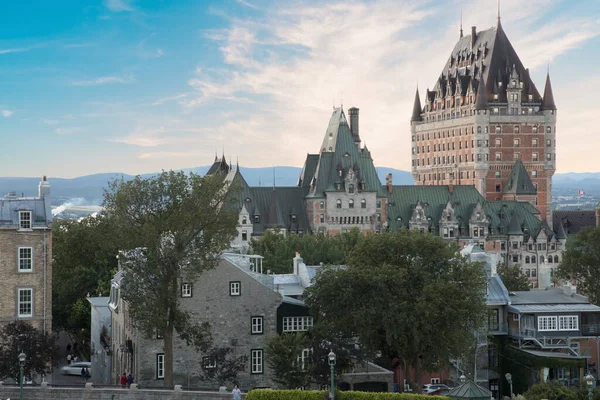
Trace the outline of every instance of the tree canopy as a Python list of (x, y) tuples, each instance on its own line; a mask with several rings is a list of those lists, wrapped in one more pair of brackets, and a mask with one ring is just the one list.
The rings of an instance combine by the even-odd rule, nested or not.
[(19, 383), (20, 367), (18, 356), (22, 351), (26, 356), (26, 360), (24, 366), (24, 376), (33, 379), (39, 375), (45, 375), (52, 372), (52, 362), (56, 359), (57, 349), (54, 344), (53, 338), (46, 332), (36, 328), (28, 322), (22, 321), (17, 321), (6, 324), (0, 328), (0, 380), (3, 378), (11, 378)]
[(600, 227), (588, 227), (567, 239), (566, 250), (563, 254), (562, 260), (558, 268), (557, 273), (560, 278), (571, 280), (575, 280), (578, 288), (589, 297), (590, 302), (594, 304), (599, 304), (600, 300)]
[(136, 327), (149, 337), (157, 331), (163, 333), (165, 359), (165, 386), (172, 386), (173, 356), (173, 336), (174, 332), (189, 343), (204, 349), (209, 345), (209, 332), (207, 324), (199, 325), (181, 308), (179, 285), (184, 282), (194, 282), (205, 271), (213, 268), (217, 265), (220, 253), (229, 246), (236, 233), (237, 216), (228, 203), (228, 186), (221, 175), (201, 176), (170, 171), (145, 179), (138, 177), (130, 181), (114, 180), (105, 194), (104, 206), (107, 214), (112, 218), (125, 238), (122, 249), (132, 249), (119, 255), (123, 270), (123, 298), (127, 303), (131, 318), (135, 321)]
[(486, 312), (485, 299), (486, 277), (483, 267), (477, 263), (469, 263), (459, 255), (457, 246), (427, 233), (410, 230), (367, 235), (349, 254), (346, 267), (327, 267), (318, 273), (314, 285), (307, 289), (306, 302), (319, 325), (324, 324), (330, 329), (338, 331), (342, 337), (356, 337), (361, 345), (374, 352), (380, 352), (390, 359), (397, 358), (415, 369), (415, 379), (410, 381), (412, 387), (420, 388), (421, 370), (436, 370), (453, 358), (458, 358), (472, 349), (475, 339), (473, 333), (484, 324)]
[(521, 271), (521, 267), (517, 265), (510, 266), (503, 263), (498, 265), (497, 272), (508, 291), (530, 291), (529, 278)]
[(363, 240), (363, 236), (358, 229), (353, 229), (347, 232), (334, 236), (330, 236), (320, 233), (304, 235), (283, 235), (277, 232), (268, 231), (259, 238), (251, 240), (251, 245), (253, 253), (264, 256), (263, 265), (264, 270), (270, 269), (272, 273), (290, 273), (292, 269), (292, 262), (295, 252), (299, 252), (307, 265), (330, 264), (340, 265), (345, 263), (347, 255), (359, 242)]

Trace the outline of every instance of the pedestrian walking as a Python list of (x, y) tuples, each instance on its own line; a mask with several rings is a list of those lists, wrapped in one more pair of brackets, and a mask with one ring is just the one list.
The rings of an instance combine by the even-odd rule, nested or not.
[(89, 380), (91, 377), (91, 375), (88, 368), (86, 366), (85, 370), (86, 380)]
[(87, 375), (86, 377), (86, 372), (84, 367), (82, 367), (81, 370), (81, 377), (83, 382), (85, 383), (86, 381)]
[(235, 385), (233, 390), (232, 391), (232, 395), (233, 395), (232, 399), (235, 400), (241, 400), (241, 392), (237, 385)]
[(76, 354), (73, 358), (73, 362), (78, 362), (79, 360), (77, 355)]
[(125, 373), (123, 373), (120, 379), (121, 386), (124, 388), (126, 387), (127, 383), (127, 377)]
[(131, 373), (129, 373), (129, 375), (127, 377), (127, 387), (129, 388), (133, 382), (133, 377)]
[(71, 364), (72, 357), (70, 353), (67, 355), (67, 363), (70, 364)]

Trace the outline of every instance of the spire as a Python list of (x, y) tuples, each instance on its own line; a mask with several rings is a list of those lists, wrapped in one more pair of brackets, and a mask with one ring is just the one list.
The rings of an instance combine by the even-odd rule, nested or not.
[(214, 162), (217, 162), (218, 160), (217, 150), (215, 150), (215, 158)]
[(500, 6), (500, 0), (498, 0), (497, 3), (497, 27), (500, 28), (501, 26)]
[(485, 87), (485, 84), (483, 76), (481, 76), (478, 87), (475, 108), (477, 110), (483, 110), (487, 109), (488, 100), (487, 99), (487, 95)]
[(461, 8), (460, 24), (460, 38), (463, 38), (463, 19), (462, 10)]
[(414, 121), (420, 121), (422, 120), (421, 115), (422, 110), (419, 93), (417, 86), (415, 97), (412, 115), (411, 118), (411, 122)]
[(549, 71), (547, 74), (544, 92), (542, 102), (542, 109), (549, 110), (555, 110), (557, 109), (554, 101), (552, 89), (549, 75)]

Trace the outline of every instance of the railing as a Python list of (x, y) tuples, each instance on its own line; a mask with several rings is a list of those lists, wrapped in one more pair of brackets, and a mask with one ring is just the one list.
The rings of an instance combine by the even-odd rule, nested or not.
[(488, 323), (488, 333), (494, 335), (508, 334), (508, 323), (504, 321), (503, 322), (493, 323)]

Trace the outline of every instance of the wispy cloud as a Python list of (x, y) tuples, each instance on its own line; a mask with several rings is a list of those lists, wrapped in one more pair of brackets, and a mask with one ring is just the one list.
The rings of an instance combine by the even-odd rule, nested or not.
[(14, 53), (26, 52), (36, 47), (37, 46), (29, 46), (31, 47), (12, 48), (8, 48), (0, 49), (0, 55)]
[(170, 96), (159, 99), (152, 103), (152, 106), (157, 106), (167, 102), (173, 101), (177, 100), (182, 99), (188, 96), (188, 94), (186, 93), (181, 93), (183, 94), (173, 95), (175, 96)]
[(105, 0), (104, 3), (105, 7), (109, 9), (110, 11), (115, 12), (130, 12), (134, 10), (134, 9), (131, 5), (132, 1), (128, 0)]
[(234, 0), (238, 3), (242, 5), (253, 9), (257, 9), (258, 7), (255, 5), (250, 3), (250, 2), (243, 0)]
[(7, 118), (12, 116), (15, 113), (11, 110), (4, 109), (0, 111), (2, 116)]
[(126, 77), (116, 76), (103, 76), (94, 79), (77, 81), (73, 81), (70, 85), (77, 86), (94, 86), (107, 84), (122, 83), (129, 83), (134, 82), (133, 76)]

